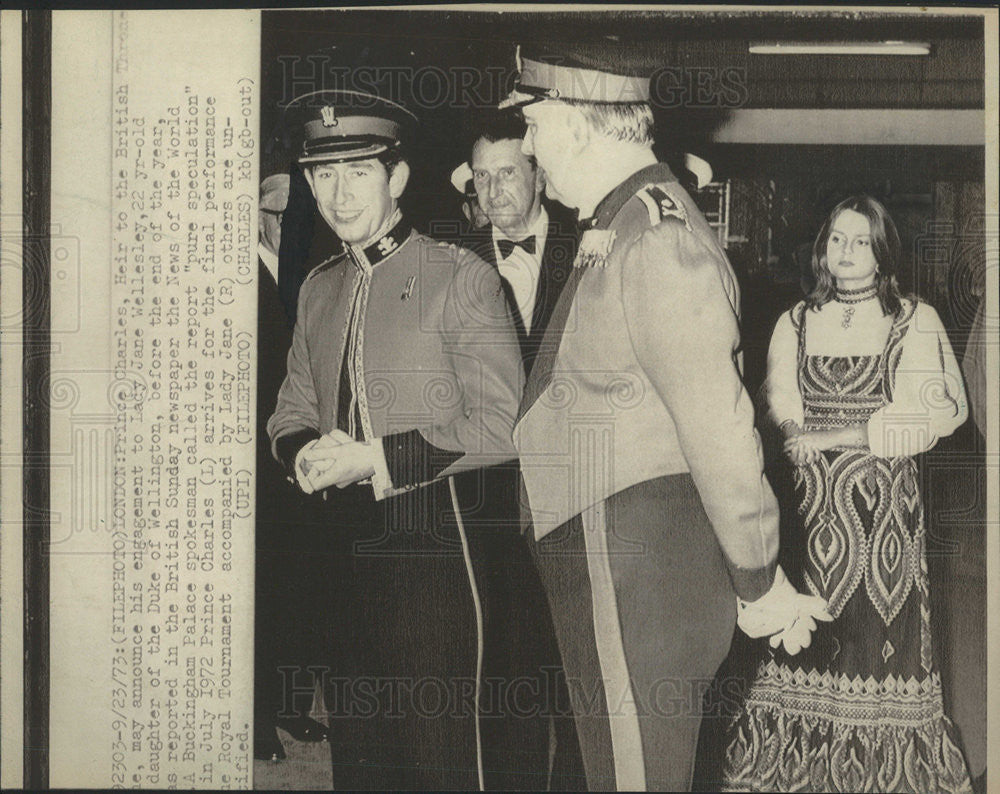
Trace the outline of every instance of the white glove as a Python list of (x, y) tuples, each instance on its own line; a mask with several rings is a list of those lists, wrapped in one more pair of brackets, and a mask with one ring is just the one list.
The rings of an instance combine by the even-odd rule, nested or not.
[(751, 638), (769, 636), (771, 647), (776, 648), (782, 643), (789, 655), (794, 655), (811, 643), (811, 636), (816, 627), (816, 620), (829, 621), (833, 619), (827, 611), (827, 604), (822, 598), (801, 594), (789, 583), (782, 569), (778, 565), (772, 587), (765, 595), (753, 602), (748, 602), (738, 599), (738, 626)]
[[(816, 619), (827, 621), (833, 620), (824, 609), (815, 615), (808, 613), (801, 613), (794, 623), (787, 629), (770, 636), (769, 643), (772, 648), (777, 648), (780, 644), (784, 645), (786, 652), (790, 655), (794, 655), (811, 644), (811, 636), (816, 627)], [(814, 598), (801, 594), (797, 594), (798, 599), (809, 599)], [(820, 599), (820, 603), (825, 603)]]

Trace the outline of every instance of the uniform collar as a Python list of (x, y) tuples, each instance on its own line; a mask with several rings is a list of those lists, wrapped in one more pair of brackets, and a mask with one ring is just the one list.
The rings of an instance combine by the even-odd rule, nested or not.
[[(355, 262), (362, 261), (373, 267), (394, 253), (410, 236), (412, 227), (404, 216), (397, 209), (395, 220), (387, 230), (362, 249), (353, 246), (349, 246)], [(359, 252), (364, 256), (358, 256)]]
[(646, 185), (652, 183), (660, 183), (668, 181), (677, 181), (667, 163), (654, 163), (639, 170), (626, 179), (601, 200), (592, 216), (579, 222), (581, 229), (585, 231), (589, 229), (606, 229), (627, 201), (639, 190)]

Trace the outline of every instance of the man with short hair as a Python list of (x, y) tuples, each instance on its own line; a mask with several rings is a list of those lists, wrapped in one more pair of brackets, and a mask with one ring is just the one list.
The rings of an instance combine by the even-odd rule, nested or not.
[(627, 69), (621, 48), (588, 46), (524, 55), (516, 88), (504, 105), (521, 106), (528, 127), (522, 150), (545, 170), (547, 195), (579, 211), (584, 230), (572, 274), (553, 311), (542, 350), (528, 378), (514, 434), (534, 530), (534, 555), (551, 602), (590, 788), (687, 790), (691, 783), (703, 692), (728, 652), (740, 596), (740, 625), (755, 635), (770, 634), (793, 648), (809, 641), (808, 619), (822, 607), (796, 593), (776, 567), (778, 518), (776, 502), (764, 477), (752, 404), (740, 380), (737, 282), (721, 247), (692, 200), (654, 155), (649, 80)]
[(304, 492), (322, 499), (336, 565), (330, 570), (332, 595), (325, 605), (337, 650), (325, 685), (335, 786), (346, 789), (432, 789), (481, 787), (484, 777), (480, 719), (484, 633), (480, 587), (471, 563), (465, 520), (468, 508), (455, 483), (455, 475), (513, 458), (510, 433), (521, 384), (517, 341), (496, 272), (472, 253), (413, 232), (398, 205), (411, 173), (400, 140), (416, 119), (395, 102), (348, 91), (320, 91), (293, 102), (304, 116), (304, 145), (299, 158), (321, 216), (343, 242), (344, 251), (313, 270), (302, 286), (287, 375), (268, 427), (273, 453)]
[(526, 374), (531, 369), (554, 305), (571, 269), (577, 236), (575, 226), (563, 211), (552, 218), (542, 199), (546, 178), (534, 159), (520, 151), (526, 129), (523, 118), (514, 111), (494, 111), (480, 116), (468, 163), (479, 209), (490, 221), (485, 227), (462, 238), (462, 244), (498, 268), (518, 333)]

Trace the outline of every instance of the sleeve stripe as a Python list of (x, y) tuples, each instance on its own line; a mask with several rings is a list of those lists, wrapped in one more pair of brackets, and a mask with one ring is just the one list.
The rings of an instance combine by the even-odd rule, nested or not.
[(303, 446), (322, 435), (318, 430), (306, 429), (278, 437), (274, 442), (274, 450), (275, 456), (291, 476), (295, 477), (294, 466), (296, 457)]
[(382, 438), (383, 448), (386, 462), (392, 483), (397, 488), (413, 486), (436, 479), (445, 470), (463, 456), (463, 452), (442, 449), (428, 442), (418, 429), (414, 429), (404, 432), (387, 435)]

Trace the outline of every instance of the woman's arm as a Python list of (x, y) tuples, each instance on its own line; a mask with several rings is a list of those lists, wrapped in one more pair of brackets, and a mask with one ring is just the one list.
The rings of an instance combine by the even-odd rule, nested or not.
[(867, 429), (872, 453), (882, 457), (910, 456), (932, 449), (938, 439), (954, 432), (968, 417), (967, 401), (962, 377), (945, 330), (935, 310), (930, 305), (919, 303), (902, 344), (902, 351), (895, 375), (895, 382), (891, 401), (869, 418)]
[[(798, 436), (799, 443), (805, 444), (819, 451), (841, 447), (865, 449), (869, 448), (868, 429), (867, 424), (855, 424), (842, 428), (819, 431), (811, 431)], [(786, 452), (789, 446), (790, 439), (786, 444)]]
[(804, 465), (815, 459), (819, 452), (803, 433), (804, 409), (798, 382), (798, 332), (792, 321), (792, 315), (797, 311), (797, 307), (780, 315), (773, 332), (768, 353), (768, 373), (766, 385), (770, 417), (777, 424), (785, 439), (784, 452), (794, 465)]
[(780, 315), (773, 331), (768, 353), (766, 391), (770, 416), (786, 437), (800, 433), (804, 422), (804, 413), (802, 399), (798, 384), (798, 333), (792, 322), (792, 313), (794, 309)]

